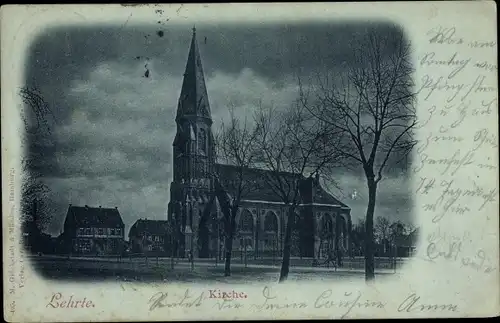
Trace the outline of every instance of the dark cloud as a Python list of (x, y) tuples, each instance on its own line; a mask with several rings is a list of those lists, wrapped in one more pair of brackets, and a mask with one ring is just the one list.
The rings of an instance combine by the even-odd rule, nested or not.
[[(237, 74), (245, 67), (251, 69), (260, 75), (273, 80), (280, 80), (286, 75), (318, 68), (335, 69), (341, 62), (352, 63), (352, 45), (358, 42), (370, 31), (397, 36), (403, 32), (392, 23), (342, 21), (335, 23), (318, 22), (314, 23), (300, 22), (296, 24), (254, 24), (250, 25), (204, 24), (196, 26), (200, 50), (203, 57), (205, 71), (209, 76), (216, 71)], [(89, 69), (102, 62), (111, 61), (130, 65), (136, 57), (149, 57), (157, 62), (155, 69), (162, 74), (182, 75), (188, 48), (179, 44), (190, 44), (191, 28), (185, 25), (170, 24), (161, 30), (163, 37), (155, 37), (160, 32), (154, 27), (149, 28), (127, 27), (123, 28), (106, 26), (89, 28), (73, 27), (55, 28), (43, 31), (33, 45), (32, 54), (29, 60), (32, 67), (28, 73), (28, 81), (39, 85), (46, 84), (40, 81), (48, 75), (55, 82), (63, 80), (70, 74), (73, 79), (85, 76)]]
[[(33, 167), (43, 176), (52, 190), (52, 201), (58, 213), (50, 229), (53, 234), (58, 232), (69, 203), (109, 206), (118, 206), (128, 227), (139, 217), (164, 218), (168, 201), (172, 167), (171, 145), (175, 131), (175, 113), (192, 32), (190, 26), (156, 22), (150, 26), (61, 27), (43, 30), (32, 45), (26, 64), (26, 85), (39, 90), (56, 117), (57, 121), (48, 138), (30, 140), (30, 152), (39, 157)], [(248, 25), (197, 24), (197, 34), (214, 122), (214, 131), (228, 114), (227, 107), (232, 104), (242, 117), (251, 115), (261, 100), (279, 106), (288, 107), (297, 96), (296, 74), (307, 75), (316, 70), (324, 70), (334, 74), (342, 64), (352, 64), (352, 44), (358, 42), (370, 30), (397, 36), (402, 31), (390, 23), (358, 23), (341, 21), (337, 23), (258, 24)], [(390, 187), (379, 203), (381, 209), (407, 208), (410, 194), (400, 188), (408, 184), (405, 179)], [(365, 186), (358, 174), (348, 174), (342, 179), (347, 191), (354, 189), (361, 191)], [(354, 217), (363, 216), (363, 202), (352, 201)], [(400, 169), (391, 171), (391, 179), (400, 176)], [(400, 193), (391, 193), (393, 189)]]

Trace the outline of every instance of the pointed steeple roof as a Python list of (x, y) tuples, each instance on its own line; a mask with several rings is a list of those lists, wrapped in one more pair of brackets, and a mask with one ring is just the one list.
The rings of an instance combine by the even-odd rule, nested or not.
[(200, 55), (196, 39), (196, 29), (194, 26), (190, 49), (188, 55), (181, 92), (178, 105), (177, 115), (177, 119), (186, 115), (194, 115), (211, 118), (211, 115), (208, 98), (203, 71)]

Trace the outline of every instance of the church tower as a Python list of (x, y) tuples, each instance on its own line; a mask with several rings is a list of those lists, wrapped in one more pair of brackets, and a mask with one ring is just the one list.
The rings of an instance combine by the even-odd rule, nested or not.
[(199, 244), (199, 225), (201, 216), (213, 190), (213, 185), (211, 177), (215, 161), (215, 155), (214, 138), (211, 130), (212, 120), (201, 60), (196, 38), (196, 31), (194, 27), (187, 61), (175, 119), (177, 132), (173, 144), (173, 180), (170, 191), (170, 200), (168, 208), (168, 220), (174, 223), (180, 237), (176, 247), (179, 256), (184, 257), (187, 250), (192, 250), (194, 256), (198, 258)]

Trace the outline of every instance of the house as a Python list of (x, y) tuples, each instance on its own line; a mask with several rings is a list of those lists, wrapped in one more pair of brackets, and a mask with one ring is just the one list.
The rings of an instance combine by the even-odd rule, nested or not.
[(170, 255), (170, 251), (169, 247), (170, 243), (169, 236), (170, 238), (168, 221), (162, 220), (157, 220), (139, 219), (131, 226), (129, 233), (130, 252), (135, 253), (161, 255)]
[[(211, 174), (217, 171), (222, 182), (231, 182), (238, 174), (235, 166), (216, 164), (215, 142), (211, 127), (213, 123), (200, 55), (196, 39), (196, 31), (194, 28), (175, 119), (177, 130), (173, 143), (173, 180), (170, 187), (170, 201), (168, 207), (168, 220), (175, 224), (176, 238), (174, 249), (179, 257), (185, 257), (190, 250), (195, 257), (205, 258), (220, 255), (222, 251), (221, 214), (219, 207), (211, 210), (209, 216), (203, 216), (214, 193), (214, 182)], [(280, 174), (301, 182), (300, 192), (301, 200), (294, 221), (292, 256), (321, 258), (326, 257), (333, 249), (347, 254), (350, 245), (349, 239), (351, 224), (350, 208), (327, 192), (321, 185), (318, 177), (304, 177), (297, 174), (285, 173)], [(288, 217), (285, 205), (274, 192), (261, 182), (267, 170), (252, 168), (245, 168), (245, 175), (255, 182), (257, 189), (243, 196), (236, 220), (236, 229), (233, 250), (248, 251), (260, 256), (269, 256), (283, 251), (285, 227)]]
[(403, 257), (411, 257), (415, 254), (417, 245), (420, 237), (420, 232), (419, 228), (417, 228), (413, 230), (408, 234), (403, 236), (398, 246), (398, 254)]
[(70, 204), (64, 224), (64, 230), (61, 236), (61, 240), (65, 250), (65, 253), (78, 254), (105, 255), (115, 255), (123, 253), (124, 241), (124, 223), (117, 208), (110, 208), (82, 206), (74, 206)]

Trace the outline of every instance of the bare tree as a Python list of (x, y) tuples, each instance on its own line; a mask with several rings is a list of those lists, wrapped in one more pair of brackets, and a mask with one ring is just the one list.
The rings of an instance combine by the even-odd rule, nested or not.
[(405, 238), (407, 237), (407, 230), (404, 224), (400, 221), (396, 221), (390, 225), (390, 240), (395, 249), (395, 256), (397, 257), (399, 253), (398, 250), (401, 247), (403, 247)]
[(390, 241), (391, 228), (391, 225), (388, 219), (384, 217), (377, 217), (376, 222), (374, 228), (374, 234), (375, 238), (378, 242), (380, 244), (383, 246), (383, 249), (384, 255), (387, 251), (387, 245)]
[[(353, 63), (343, 67), (344, 72), (340, 72), (332, 77), (319, 74), (316, 82), (307, 89), (300, 83), (300, 93), (301, 103), (318, 119), (327, 123), (343, 139), (337, 149), (345, 156), (346, 166), (356, 168), (364, 172), (368, 189), (369, 199), (366, 212), (365, 267), (365, 276), (367, 281), (374, 279), (374, 249), (373, 220), (375, 209), (378, 185), (389, 167), (403, 161), (407, 162), (407, 155), (414, 146), (413, 131), (416, 125), (415, 102), (416, 94), (413, 90), (411, 54), (410, 47), (401, 34), (397, 35), (391, 34), (381, 35), (370, 31), (363, 42), (357, 43), (353, 49)], [(310, 99), (312, 93), (314, 99)]]
[(330, 144), (331, 129), (325, 127), (325, 123), (311, 116), (299, 104), (285, 112), (280, 112), (272, 108), (262, 110), (257, 114), (256, 121), (259, 131), (257, 140), (259, 156), (259, 165), (266, 171), (262, 171), (262, 178), (265, 183), (284, 204), (287, 214), (287, 219), (284, 239), (283, 258), (279, 281), (284, 282), (288, 276), (290, 263), (291, 237), (296, 210), (301, 201), (300, 189), (307, 177), (311, 178), (337, 161), (337, 155)]
[(25, 106), (21, 114), (21, 117), (25, 125), (25, 129), (26, 131), (37, 135), (50, 134), (51, 130), (51, 126), (55, 119), (54, 115), (51, 110), (48, 104), (44, 99), (40, 91), (35, 88), (28, 87), (24, 87), (19, 90), (19, 94)]
[(36, 240), (47, 227), (52, 217), (53, 211), (48, 200), (50, 192), (49, 188), (43, 181), (43, 175), (39, 170), (40, 161), (46, 158), (46, 153), (43, 148), (43, 144), (50, 143), (52, 131), (52, 126), (55, 122), (54, 116), (48, 104), (47, 104), (38, 90), (31, 88), (25, 87), (20, 89), (19, 94), (24, 104), (24, 108), (21, 112), (21, 117), (24, 122), (25, 127), (25, 131), (22, 142), (25, 151), (21, 161), (22, 170), (21, 205), (21, 211), (23, 219), (24, 230), (28, 231), (30, 239), (36, 239), (29, 242), (31, 244), (37, 245)]
[(406, 227), (407, 233), (409, 234), (415, 231), (416, 229), (417, 231), (417, 227), (412, 223), (408, 223)]
[(404, 224), (400, 221), (396, 221), (390, 225), (389, 230), (389, 234), (390, 238), (393, 243), (396, 243), (410, 233)]
[(216, 136), (216, 142), (217, 156), (219, 161), (230, 167), (230, 176), (224, 176), (224, 171), (229, 168), (217, 166), (214, 171), (215, 193), (218, 199), (223, 215), (224, 228), (225, 262), (225, 276), (231, 276), (231, 262), (233, 242), (237, 225), (236, 218), (241, 202), (241, 198), (256, 188), (252, 180), (249, 176), (248, 168), (255, 162), (255, 141), (257, 134), (257, 130), (255, 126), (246, 119), (240, 120), (235, 116), (233, 107), (230, 110), (230, 118), (228, 123), (223, 123), (219, 131)]

